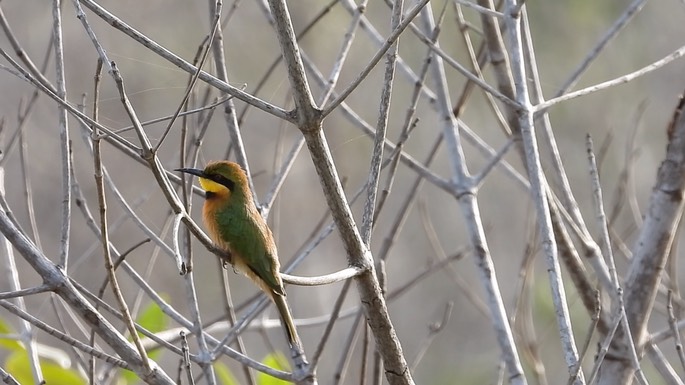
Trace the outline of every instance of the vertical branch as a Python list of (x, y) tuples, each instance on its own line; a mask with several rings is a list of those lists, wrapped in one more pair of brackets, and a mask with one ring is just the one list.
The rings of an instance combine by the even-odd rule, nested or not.
[[(59, 261), (60, 264), (66, 271), (68, 266), (69, 242), (71, 223), (71, 165), (70, 161), (71, 143), (69, 135), (66, 109), (60, 104), (58, 107), (58, 118), (60, 129), (61, 156), (62, 176), (62, 220), (60, 238), (61, 245)], [(59, 98), (66, 101), (67, 97), (66, 92), (66, 83), (64, 69), (64, 56), (61, 13), (61, 0), (53, 0), (53, 28), (56, 71), (56, 93)]]
[[(376, 198), (378, 190), (378, 184), (388, 121), (395, 71), (396, 62), (398, 54), (399, 39), (395, 41), (386, 54), (386, 64), (384, 81), (384, 85), (381, 94), (380, 110), (376, 130), (373, 147), (373, 151), (369, 173), (367, 191), (367, 198), (364, 206), (364, 210), (362, 222), (362, 239), (369, 248), (373, 226)], [(391, 22), (391, 29), (396, 29), (402, 19), (403, 0), (395, 0), (393, 7)]]
[[(515, 96), (514, 89), (514, 84), (512, 80), (512, 73), (503, 40), (503, 34), (500, 28), (498, 19), (482, 11), (480, 14), (483, 31), (486, 39), (485, 44), (490, 62), (496, 79), (499, 91), (505, 96), (514, 100)], [(515, 111), (511, 108), (506, 108), (507, 122), (514, 135), (519, 138), (519, 127)], [(492, 0), (478, 0), (478, 4), (484, 8), (494, 10), (496, 9)], [(508, 34), (510, 32), (505, 22)]]
[(144, 367), (146, 371), (151, 372), (150, 362), (144, 347), (143, 347), (136, 331), (135, 326), (116, 277), (114, 266), (111, 256), (110, 250), (109, 233), (107, 219), (107, 209), (104, 186), (100, 142), (97, 127), (93, 127), (93, 134), (94, 166), (95, 169), (94, 174), (98, 196), (100, 216), (100, 225), (104, 259), (105, 265), (111, 285), (113, 293), (117, 301), (125, 323), (139, 353)]
[[(544, 178), (534, 130), (534, 112), (529, 97), (522, 45), (521, 28), (521, 13), (515, 0), (507, 0), (505, 6), (508, 12), (505, 22), (508, 28), (510, 45), (511, 65), (515, 89), (516, 100), (522, 107), (518, 112), (518, 125), (521, 131), (526, 162), (538, 218), (539, 229), (541, 236), (541, 240), (546, 258), (548, 272), (557, 321), (568, 370), (570, 374), (578, 364), (578, 354), (573, 335), (560, 268), (554, 232), (553, 231)], [(577, 376), (575, 384), (585, 384), (584, 378), (581, 374)]]
[(302, 131), (320, 180), (327, 202), (343, 241), (347, 254), (349, 264), (367, 270), (356, 278), (357, 286), (364, 309), (378, 349), (382, 353), (387, 379), (391, 385), (408, 385), (414, 383), (389, 315), (375, 272), (373, 258), (364, 243), (353, 218), (333, 162), (322, 128), (322, 113), (315, 104), (307, 80), (285, 0), (268, 0), (274, 18), (282, 53), (285, 61), (296, 107), (298, 128)]
[(313, 98), (304, 69), (304, 67), (295, 35), (288, 8), (286, 2), (281, 0), (269, 0), (269, 5), (274, 18), (277, 35), (286, 66), (295, 103), (297, 112), (297, 122), (301, 129), (303, 125), (320, 122), (320, 112)]
[(623, 335), (627, 336), (630, 356), (637, 377), (643, 385), (646, 385), (647, 381), (645, 376), (641, 368), (638, 356), (633, 343), (632, 336), (625, 313), (625, 309), (622, 294), (614, 261), (613, 253), (610, 242), (608, 226), (603, 203), (602, 192), (592, 141), (590, 135), (587, 135), (587, 149), (590, 166), (590, 171), (593, 189), (593, 195), (598, 225), (601, 236), (602, 253), (606, 256), (609, 262), (609, 271), (614, 285), (618, 288), (616, 293), (612, 293), (612, 296), (617, 299), (616, 303), (617, 313), (620, 314)]
[[(625, 291), (625, 312), (639, 356), (644, 348), (644, 340), (647, 334), (647, 322), (651, 314), (661, 277), (674, 236), (682, 214), (685, 183), (685, 97), (681, 96), (667, 131), (668, 141), (665, 158), (658, 170), (657, 179), (650, 198), (649, 206), (642, 228), (634, 246), (633, 257), (628, 274), (624, 281)], [(611, 347), (611, 353), (624, 359), (604, 361), (600, 371), (601, 376), (599, 384), (604, 385), (619, 383), (627, 383), (633, 375), (633, 364), (630, 358), (630, 345), (625, 339), (630, 337), (624, 335), (619, 339), (615, 340)]]
[[(558, 182), (563, 207), (568, 211), (573, 221), (578, 228), (578, 236), (582, 244), (585, 257), (591, 265), (603, 286), (613, 294), (616, 286), (613, 282), (601, 252), (587, 229), (574, 196), (562, 161), (559, 152), (556, 140), (553, 133), (549, 114), (543, 114), (542, 119), (537, 119), (536, 123), (541, 124), (541, 135), (543, 146), (546, 146), (551, 155), (551, 169)], [(538, 68), (527, 15), (527, 9), (522, 8), (522, 34), (525, 46), (525, 53), (533, 85), (530, 90), (532, 102), (536, 104), (544, 100), (538, 72)], [(560, 205), (556, 203), (550, 208), (554, 214), (561, 209)], [(552, 218), (554, 228), (562, 228), (561, 223), (555, 223), (555, 214)], [(560, 248), (568, 248), (563, 241), (558, 244)], [(591, 292), (582, 292), (582, 296), (590, 296)], [(592, 311), (591, 307), (586, 307), (588, 311)], [(552, 195), (550, 190), (548, 196)], [(567, 265), (568, 270), (572, 268)]]
[(677, 321), (673, 307), (673, 303), (672, 299), (673, 295), (673, 291), (669, 290), (668, 294), (667, 303), (668, 322), (671, 329), (675, 338), (674, 339), (676, 351), (681, 364), (682, 368), (685, 369), (685, 353), (683, 350), (683, 346), (681, 337), (680, 332), (677, 327)]
[[(94, 82), (92, 102), (92, 117), (94, 121), (99, 121), (99, 116), (100, 95), (102, 80), (102, 72), (103, 64), (102, 60), (97, 60), (94, 78)], [(82, 213), (87, 213), (90, 217), (90, 212), (86, 203), (82, 200), (81, 191), (78, 185), (78, 180), (73, 176), (74, 185), (73, 187), (78, 189), (76, 196), (77, 207), (81, 208)], [(90, 383), (94, 383), (96, 365), (94, 357), (90, 355), (88, 365), (88, 378)], [(89, 343), (91, 347), (95, 347), (95, 330), (91, 328)], [(82, 105), (85, 109), (85, 95), (83, 95)], [(98, 236), (102, 237), (102, 232), (98, 232)], [(103, 285), (102, 291), (104, 294), (104, 283)], [(85, 134), (81, 136), (85, 140)], [(90, 222), (94, 224), (94, 221)]]
[(667, 132), (669, 141), (665, 159), (662, 163), (657, 176), (657, 182), (651, 198), (647, 216), (644, 221), (644, 226), (637, 240), (629, 273), (626, 279), (626, 298), (628, 318), (636, 341), (641, 341), (646, 331), (646, 323), (654, 298), (675, 232), (681, 217), (683, 202), (683, 191), (685, 187), (685, 97), (681, 96), (680, 103), (677, 108)]
[[(443, 61), (441, 57), (433, 53), (432, 69), (437, 85), (437, 93), (440, 113), (443, 125), (443, 134), (448, 150), (454, 181), (453, 193), (457, 198), (464, 215), (477, 264), (486, 293), (488, 303), (492, 317), (492, 321), (507, 369), (509, 373), (510, 383), (521, 385), (527, 384), (523, 371), (502, 298), (492, 259), (488, 247), (475, 194), (478, 187), (468, 174), (460, 134), (452, 108)], [(421, 13), (428, 31), (432, 31), (436, 26), (429, 6)]]
[(386, 377), (391, 385), (414, 384), (398, 338), (392, 324), (384, 298), (376, 276), (372, 257), (362, 240), (353, 218), (340, 183), (323, 131), (319, 129), (314, 132), (306, 132), (305, 136), (312, 160), (317, 169), (328, 204), (333, 214), (334, 221), (343, 240), (347, 255), (349, 264), (367, 270), (355, 278), (362, 305), (376, 342), (377, 348), (381, 353), (386, 371)]
[[(368, 0), (364, 0), (358, 7), (352, 20), (349, 25), (343, 42), (330, 73), (327, 82), (323, 85), (325, 90), (319, 99), (318, 105), (324, 105), (334, 93), (334, 90), (337, 84), (344, 65), (347, 59), (361, 19), (365, 10)], [(304, 137), (300, 137), (293, 145), (278, 175), (261, 208), (262, 215), (266, 217), (272, 205), (276, 195), (296, 158), (305, 142)], [(304, 36), (307, 29), (299, 36)], [(283, 57), (279, 56), (278, 63)]]
[[(431, 50), (427, 49), (426, 55), (421, 68), (419, 76), (419, 81), (414, 86), (410, 103), (407, 110), (401, 132), (395, 148), (389, 156), (390, 160), (390, 168), (386, 176), (386, 183), (379, 200), (378, 205), (378, 211), (382, 210), (391, 191), (399, 165), (402, 151), (405, 143), (408, 139), (411, 131), (415, 128), (419, 119), (416, 117), (417, 109), (421, 94), (421, 90), (426, 81), (427, 74), (430, 68), (431, 57)], [(423, 183), (423, 177), (417, 176), (414, 182), (413, 187), (409, 189), (404, 201), (399, 210), (394, 222), (390, 227), (390, 231), (386, 236), (382, 244), (377, 256), (379, 260), (385, 260), (392, 246), (405, 222), (418, 191)], [(433, 42), (437, 41), (440, 31), (440, 26), (444, 18), (447, 7), (446, 3), (440, 16), (440, 21), (438, 25), (431, 33), (431, 38)], [(438, 133), (438, 139), (430, 152), (429, 159), (426, 163), (426, 167), (430, 166), (437, 149), (442, 142), (443, 135)], [(375, 217), (379, 216), (377, 211)]]
[(586, 137), (587, 150), (590, 167), (590, 172), (593, 189), (593, 200), (601, 237), (601, 241), (600, 245), (602, 254), (606, 257), (609, 262), (608, 267), (608, 271), (614, 287), (619, 287), (619, 281), (614, 260), (613, 252), (609, 235), (608, 223), (604, 208), (602, 191), (599, 176), (599, 171), (596, 163), (592, 140), (589, 134)]

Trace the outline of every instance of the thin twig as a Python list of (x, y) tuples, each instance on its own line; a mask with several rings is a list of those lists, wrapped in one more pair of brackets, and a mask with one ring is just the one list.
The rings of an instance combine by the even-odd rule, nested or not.
[[(518, 116), (518, 123), (525, 153), (525, 160), (531, 184), (533, 198), (536, 209), (543, 248), (547, 264), (547, 268), (561, 341), (567, 367), (570, 374), (578, 364), (578, 353), (574, 338), (558, 257), (558, 251), (553, 230), (549, 205), (547, 198), (547, 189), (539, 154), (534, 128), (533, 109), (530, 103), (521, 34), (521, 13), (513, 13), (517, 6), (516, 0), (507, 0), (504, 5), (508, 12), (505, 21), (509, 32), (510, 58), (516, 98), (517, 102), (523, 107)], [(574, 382), (579, 385), (585, 384), (584, 377), (581, 373)]]
[[(83, 4), (100, 18), (145, 47), (156, 54), (190, 74), (197, 73), (197, 68), (177, 55), (157, 43), (133, 28), (122, 20), (115, 16), (93, 0), (78, 0)], [(229, 94), (281, 119), (292, 121), (292, 118), (289, 112), (255, 97), (245, 92), (241, 89), (230, 85), (203, 71), (199, 71), (199, 79), (216, 88)]]
[(21, 385), (12, 375), (7, 372), (1, 367), (0, 368), (0, 379), (5, 383), (9, 385)]
[[(348, 368), (350, 363), (359, 334), (360, 329), (359, 324), (361, 323), (362, 313), (358, 311), (346, 339), (341, 345), (340, 352), (341, 353), (340, 358), (333, 373), (333, 378), (331, 383), (334, 385), (345, 384), (345, 377), (348, 372)], [(362, 327), (366, 327), (364, 324)]]
[(504, 13), (496, 11), (486, 7), (481, 6), (472, 2), (464, 0), (455, 0), (455, 3), (475, 10), (480, 13), (484, 15), (493, 17), (498, 18), (504, 18)]
[[(67, 120), (67, 112), (62, 103), (58, 107), (58, 118), (60, 130), (62, 198), (61, 213), (60, 254), (59, 263), (66, 270), (68, 270), (68, 260), (70, 243), (71, 223), (71, 166), (71, 141), (69, 133), (69, 128)], [(56, 93), (58, 97), (66, 102), (67, 98), (64, 62), (64, 53), (62, 29), (61, 4), (61, 0), (53, 0), (53, 33), (55, 37), (53, 41), (55, 52), (56, 78)]]
[[(209, 53), (209, 49), (206, 49), (201, 58), (199, 64), (197, 64), (197, 71), (192, 76), (189, 84), (184, 94), (182, 99), (159, 140), (153, 151), (154, 152), (158, 152), (176, 120), (185, 106), (198, 80), (199, 74), (207, 59)], [(220, 7), (221, 1), (217, 1), (218, 6), (214, 16), (213, 27), (209, 36), (210, 45), (213, 43), (217, 32), (221, 33), (220, 28), (221, 6)], [(226, 99), (231, 99), (227, 96), (225, 96)]]
[(599, 291), (596, 291), (595, 295), (596, 301), (596, 308), (591, 318), (592, 321), (588, 328), (588, 331), (582, 347), (580, 353), (578, 364), (574, 370), (571, 374), (568, 381), (567, 380), (567, 385), (571, 385), (576, 379), (582, 369), (582, 363), (583, 359), (586, 355), (591, 345), (592, 338), (596, 329), (602, 314), (601, 307), (601, 295)]
[(188, 345), (188, 343), (185, 332), (181, 331), (179, 334), (181, 339), (181, 350), (183, 354), (182, 357), (183, 366), (185, 370), (187, 378), (189, 384), (194, 385), (195, 383), (194, 378), (192, 374), (192, 368), (190, 358), (190, 351)]
[(433, 322), (428, 326), (429, 332), (416, 355), (411, 366), (411, 370), (415, 371), (427, 351), (437, 335), (443, 330), (444, 330), (451, 317), (452, 312), (454, 303), (451, 301), (446, 304), (440, 321)]
[(551, 107), (562, 102), (566, 101), (619, 85), (627, 83), (633, 80), (656, 70), (680, 58), (685, 55), (685, 46), (683, 46), (668, 55), (650, 64), (628, 74), (576, 91), (568, 93), (558, 97), (550, 99), (533, 107), (534, 112), (536, 115), (544, 112)]
[(37, 294), (43, 293), (49, 291), (53, 289), (51, 286), (43, 284), (43, 285), (38, 286), (25, 289), (14, 290), (5, 292), (0, 292), (0, 299), (6, 300), (9, 299), (27, 296)]
[(636, 15), (641, 11), (647, 0), (634, 0), (626, 9), (622, 15), (616, 19), (614, 23), (598, 41), (594, 47), (590, 50), (588, 54), (555, 94), (554, 98), (561, 96), (573, 87), (590, 65), (599, 55), (604, 49), (619, 33), (632, 19)]
[[(383, 86), (381, 93), (380, 108), (379, 114), (377, 122), (367, 186), (367, 194), (363, 212), (362, 223), (362, 239), (370, 248), (371, 237), (373, 226), (374, 213), (376, 208), (376, 199), (378, 191), (379, 180), (385, 140), (394, 81), (396, 63), (399, 47), (399, 42), (397, 39), (389, 48), (386, 54), (386, 65)], [(402, 20), (402, 12), (404, 4), (404, 0), (395, 0), (393, 7), (391, 21), (391, 27), (393, 30), (397, 28)]]
[(351, 280), (346, 280), (331, 310), (329, 322), (327, 323), (323, 333), (315, 351), (312, 357), (311, 366), (312, 371), (316, 370), (320, 358), (323, 353), (325, 347), (328, 342), (335, 323), (338, 319), (342, 306), (352, 282)]
[(366, 66), (350, 85), (325, 107), (321, 114), (325, 117), (338, 107), (367, 77), (370, 72), (392, 46), (406, 28), (428, 3), (430, 0), (421, 0), (408, 12), (404, 15), (401, 23), (393, 31), (388, 37), (385, 42), (378, 50), (375, 55), (371, 58)]
[(676, 324), (677, 322), (673, 308), (672, 299), (673, 292), (669, 290), (668, 295), (667, 309), (668, 313), (668, 322), (673, 334), (675, 337), (675, 347), (683, 369), (685, 369), (685, 353), (683, 350), (683, 346), (680, 334)]
[[(134, 323), (123, 295), (116, 276), (110, 252), (110, 245), (107, 217), (107, 209), (103, 179), (102, 162), (100, 144), (100, 139), (93, 138), (95, 180), (97, 189), (100, 217), (100, 228), (102, 240), (105, 268), (109, 278), (113, 293), (118, 303), (120, 310), (124, 317), (124, 321), (139, 353), (145, 370), (149, 372), (152, 370), (148, 356), (136, 332)], [(93, 128), (93, 132), (97, 135), (97, 128)]]

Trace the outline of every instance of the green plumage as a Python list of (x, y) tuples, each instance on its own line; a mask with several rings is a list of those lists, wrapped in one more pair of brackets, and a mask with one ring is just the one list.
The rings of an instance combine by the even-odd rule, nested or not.
[[(278, 272), (277, 261), (270, 232), (264, 225), (255, 220), (255, 216), (260, 216), (252, 202), (240, 202), (239, 194), (235, 193), (223, 206), (216, 209), (214, 216), (218, 226), (218, 234), (222, 240), (229, 244), (230, 251), (239, 258), (243, 259), (246, 265), (276, 293), (280, 295), (285, 295), (281, 281), (276, 279)], [(254, 207), (249, 208), (248, 203)]]

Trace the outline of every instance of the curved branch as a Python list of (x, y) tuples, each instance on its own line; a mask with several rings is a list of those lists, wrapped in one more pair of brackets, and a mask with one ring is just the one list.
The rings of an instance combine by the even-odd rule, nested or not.
[(304, 286), (317, 286), (326, 285), (346, 280), (362, 274), (365, 270), (358, 267), (348, 267), (348, 268), (332, 273), (320, 276), (310, 277), (305, 277), (297, 276), (281, 273), (281, 276), (284, 282), (295, 285)]

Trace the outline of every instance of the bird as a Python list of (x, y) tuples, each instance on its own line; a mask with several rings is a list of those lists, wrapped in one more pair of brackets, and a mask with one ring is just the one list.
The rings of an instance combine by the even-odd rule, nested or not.
[(290, 347), (301, 351), (301, 343), (298, 336), (290, 309), (286, 301), (286, 294), (281, 276), (277, 248), (271, 231), (256, 207), (246, 173), (239, 164), (229, 161), (215, 161), (207, 164), (204, 169), (182, 168), (175, 170), (197, 176), (201, 186), (205, 191), (205, 201), (203, 205), (203, 221), (210, 237), (217, 247), (231, 256), (230, 260), (235, 270), (243, 274), (253, 281), (271, 300), (276, 306)]

